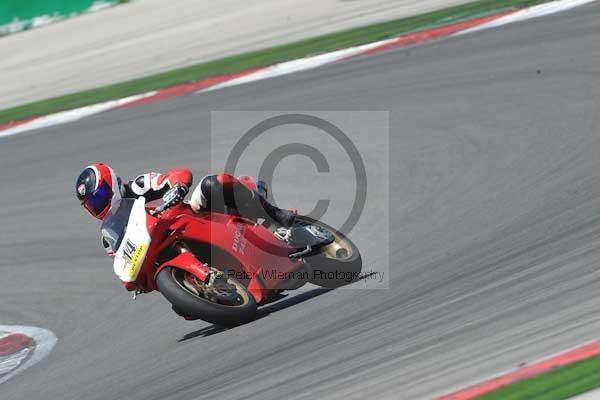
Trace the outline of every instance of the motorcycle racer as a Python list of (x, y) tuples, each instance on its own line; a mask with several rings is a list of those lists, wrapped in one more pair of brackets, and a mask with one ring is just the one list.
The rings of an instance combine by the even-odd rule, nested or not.
[[(80, 174), (76, 182), (76, 195), (84, 208), (93, 216), (102, 221), (112, 206), (118, 203), (121, 198), (135, 198), (144, 196), (148, 202), (162, 198), (164, 205), (173, 206), (183, 201), (192, 184), (193, 178), (191, 170), (183, 168), (173, 169), (164, 173), (149, 172), (139, 176), (125, 184), (111, 167), (103, 163), (95, 163), (85, 168)], [(266, 200), (266, 188), (262, 187), (259, 191), (250, 189), (232, 175), (221, 173), (214, 175), (208, 175), (203, 178), (193, 192), (190, 201), (191, 208), (196, 212), (207, 210), (219, 212), (233, 211), (250, 218), (260, 218), (269, 219), (286, 226), (292, 225), (296, 212), (281, 209), (273, 205)]]
[[(182, 201), (190, 191), (193, 175), (188, 169), (180, 168), (161, 173), (148, 172), (124, 183), (111, 167), (101, 162), (85, 167), (77, 179), (75, 189), (82, 206), (93, 216), (103, 222), (100, 230), (102, 247), (113, 260), (113, 270), (126, 290), (133, 293), (134, 300), (140, 294), (158, 291), (169, 301), (174, 312), (187, 320), (199, 319), (225, 326), (234, 326), (253, 320), (259, 306), (279, 299), (282, 291), (297, 289), (307, 283), (334, 288), (340, 286), (340, 278), (330, 276), (340, 270), (358, 277), (362, 267), (362, 259), (356, 246), (342, 233), (315, 219), (278, 208), (268, 202), (266, 185), (247, 176), (234, 177), (224, 173), (205, 176), (193, 191), (189, 202)], [(344, 276), (342, 285), (352, 282)], [(147, 203), (162, 200), (160, 205)], [(256, 220), (243, 220), (240, 216)]]

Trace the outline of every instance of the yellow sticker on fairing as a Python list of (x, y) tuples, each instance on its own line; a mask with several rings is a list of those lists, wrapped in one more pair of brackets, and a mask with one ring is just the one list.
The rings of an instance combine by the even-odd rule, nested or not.
[(134, 253), (130, 259), (130, 267), (128, 273), (129, 278), (132, 279), (136, 277), (143, 263), (143, 258), (145, 254), (146, 250), (146, 245), (140, 244), (137, 248)]

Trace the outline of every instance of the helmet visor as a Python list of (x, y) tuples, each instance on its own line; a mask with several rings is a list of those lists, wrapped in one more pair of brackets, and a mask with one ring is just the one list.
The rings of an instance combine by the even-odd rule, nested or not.
[(83, 201), (84, 206), (92, 215), (97, 216), (103, 212), (110, 204), (113, 196), (113, 192), (106, 182), (103, 182), (91, 195), (87, 196)]

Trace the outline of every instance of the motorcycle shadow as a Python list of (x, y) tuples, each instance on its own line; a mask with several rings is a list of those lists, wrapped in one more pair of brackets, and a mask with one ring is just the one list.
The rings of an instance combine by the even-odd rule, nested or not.
[[(258, 311), (255, 320), (261, 319), (272, 313), (280, 311), (322, 295), (334, 289), (317, 288), (306, 291), (303, 291), (299, 294), (292, 297), (285, 297), (282, 299), (262, 307)], [(185, 334), (182, 338), (178, 340), (178, 343), (184, 342), (199, 337), (208, 337), (234, 328), (229, 328), (217, 325), (211, 325), (201, 329)]]
[(309, 290), (304, 291), (292, 297), (285, 297), (281, 300), (267, 305), (260, 308), (257, 313), (256, 320), (262, 319), (272, 313), (277, 312), (309, 300), (317, 297), (329, 292), (334, 289), (320, 288), (316, 288)]
[(199, 337), (206, 337), (214, 335), (222, 332), (228, 330), (228, 328), (222, 326), (216, 325), (211, 325), (201, 329), (185, 334), (182, 338), (177, 341), (180, 343)]

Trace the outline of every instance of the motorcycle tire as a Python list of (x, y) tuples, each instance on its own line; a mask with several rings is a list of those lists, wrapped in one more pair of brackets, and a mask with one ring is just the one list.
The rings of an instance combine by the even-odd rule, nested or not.
[(254, 298), (241, 283), (232, 278), (227, 279), (229, 283), (235, 285), (240, 304), (232, 305), (221, 304), (203, 297), (198, 293), (194, 293), (194, 288), (189, 286), (185, 279), (188, 273), (180, 269), (172, 267), (167, 267), (160, 272), (156, 279), (156, 283), (159, 290), (163, 295), (172, 305), (179, 315), (191, 320), (196, 319), (201, 319), (212, 324), (228, 327), (240, 325), (251, 321), (255, 318), (257, 310), (257, 305)]
[(355, 244), (345, 235), (328, 225), (322, 222), (306, 216), (299, 215), (296, 219), (296, 223), (317, 225), (322, 227), (332, 233), (335, 237), (335, 241), (329, 245), (321, 248), (319, 253), (304, 258), (311, 265), (312, 272), (309, 276), (309, 282), (322, 287), (332, 289), (350, 284), (360, 279), (360, 275), (362, 268), (362, 259), (359, 251)]

